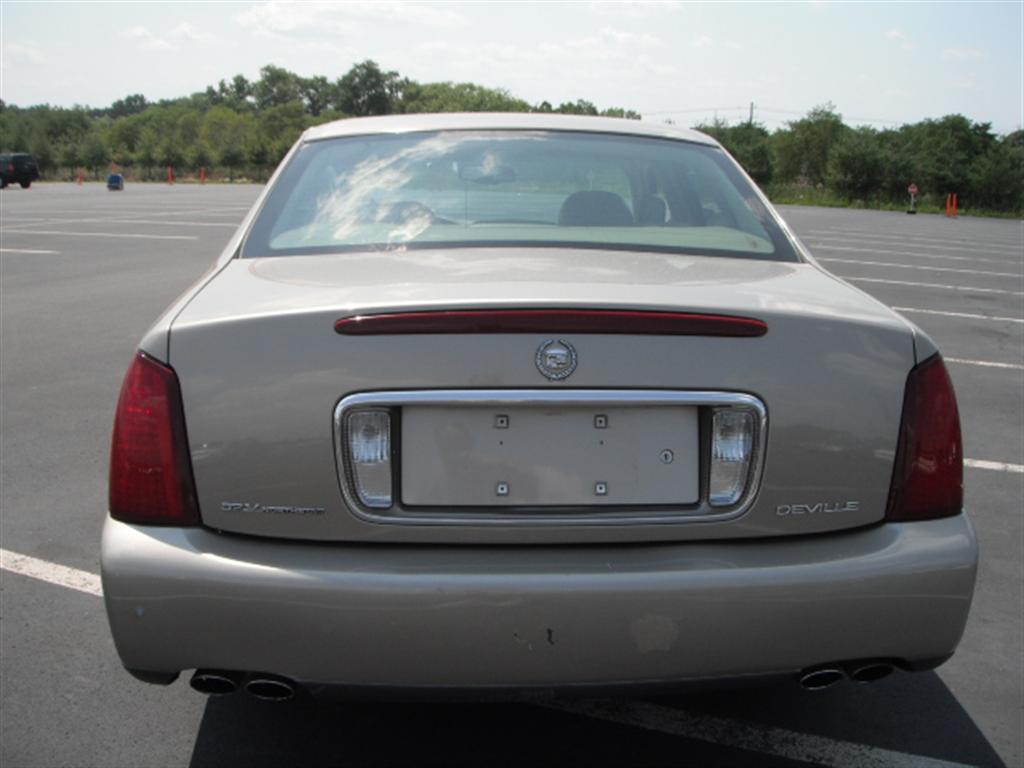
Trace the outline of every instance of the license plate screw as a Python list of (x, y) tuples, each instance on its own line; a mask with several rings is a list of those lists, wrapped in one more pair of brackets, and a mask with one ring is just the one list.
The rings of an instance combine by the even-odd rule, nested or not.
[(497, 429), (505, 429), (509, 428), (509, 415), (500, 414), (495, 416), (494, 427)]
[(507, 482), (499, 482), (496, 486), (496, 496), (508, 496), (509, 492), (509, 486)]
[(608, 425), (608, 420), (607, 415), (599, 414), (594, 416), (594, 427), (597, 429), (606, 429)]
[(603, 482), (596, 482), (594, 489), (595, 495), (600, 496), (607, 496), (607, 483)]
[(660, 459), (663, 464), (671, 464), (674, 459), (674, 453), (669, 449), (664, 449), (660, 454)]

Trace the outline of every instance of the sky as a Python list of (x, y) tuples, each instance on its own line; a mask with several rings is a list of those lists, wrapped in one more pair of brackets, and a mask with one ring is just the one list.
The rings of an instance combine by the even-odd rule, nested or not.
[(773, 129), (829, 101), (848, 123), (887, 127), (957, 112), (1006, 134), (1024, 124), (1024, 2), (724, 2), (430, 3), (408, 2), (99, 2), (83, 3), (0, 0), (0, 96), (6, 103), (103, 106), (134, 92), (153, 100), (183, 96), (240, 73), (254, 79), (263, 65), (276, 64), (304, 76), (320, 74), (334, 80), (365, 58), (418, 81), (466, 81), (504, 89), (532, 103), (587, 99), (601, 108), (616, 106), (638, 110), (646, 119), (691, 125), (717, 117), (733, 122), (747, 119), (752, 101), (755, 119)]

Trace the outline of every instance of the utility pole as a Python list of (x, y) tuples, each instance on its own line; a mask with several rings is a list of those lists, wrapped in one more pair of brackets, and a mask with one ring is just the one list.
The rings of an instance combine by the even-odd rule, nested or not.
[(749, 108), (749, 113), (748, 126), (752, 126), (753, 120), (754, 108), (754, 104), (751, 100)]

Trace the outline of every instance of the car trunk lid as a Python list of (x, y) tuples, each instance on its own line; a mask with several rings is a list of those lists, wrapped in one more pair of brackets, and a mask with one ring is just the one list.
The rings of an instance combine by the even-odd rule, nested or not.
[[(902, 407), (903, 380), (913, 363), (912, 335), (900, 320), (872, 299), (809, 264), (594, 250), (458, 249), (234, 260), (189, 303), (172, 325), (169, 361), (180, 377), (202, 520), (211, 527), (244, 533), (319, 540), (501, 543), (676, 540), (799, 534), (870, 524), (883, 517)], [(764, 336), (670, 335), (573, 331), (345, 334), (336, 332), (338, 320), (363, 316), (498, 309), (608, 310), (741, 317), (766, 323)], [(471, 405), (458, 401), (398, 403), (400, 466), (394, 470), (403, 484), (391, 513), (368, 513), (346, 497), (336, 410), (345, 398), (368, 393), (443, 393), (470, 390), (493, 400), (533, 391), (541, 400)], [(735, 514), (716, 514), (698, 503), (706, 493), (709, 407), (694, 393), (750, 397), (765, 407), (766, 420), (755, 495)], [(577, 362), (570, 376), (551, 380), (538, 366), (538, 353), (551, 342), (571, 344)], [(499, 454), (494, 419), (503, 415), (525, 425), (507, 454)], [(585, 392), (646, 392), (640, 403), (586, 402)], [(657, 474), (665, 449), (679, 455), (678, 475)], [(520, 504), (498, 495), (498, 484), (527, 488)], [(623, 428), (598, 437), (594, 420), (601, 414)], [(609, 442), (605, 466), (587, 442)], [(474, 441), (444, 445), (444, 435), (472, 435)], [(570, 399), (560, 404), (543, 400), (547, 392)]]

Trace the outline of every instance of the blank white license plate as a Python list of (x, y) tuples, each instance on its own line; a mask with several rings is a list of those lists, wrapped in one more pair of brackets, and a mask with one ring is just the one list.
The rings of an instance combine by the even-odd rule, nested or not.
[(401, 500), (405, 506), (564, 506), (595, 505), (688, 505), (699, 501), (699, 433), (697, 408), (694, 406), (403, 406), (401, 422)]

